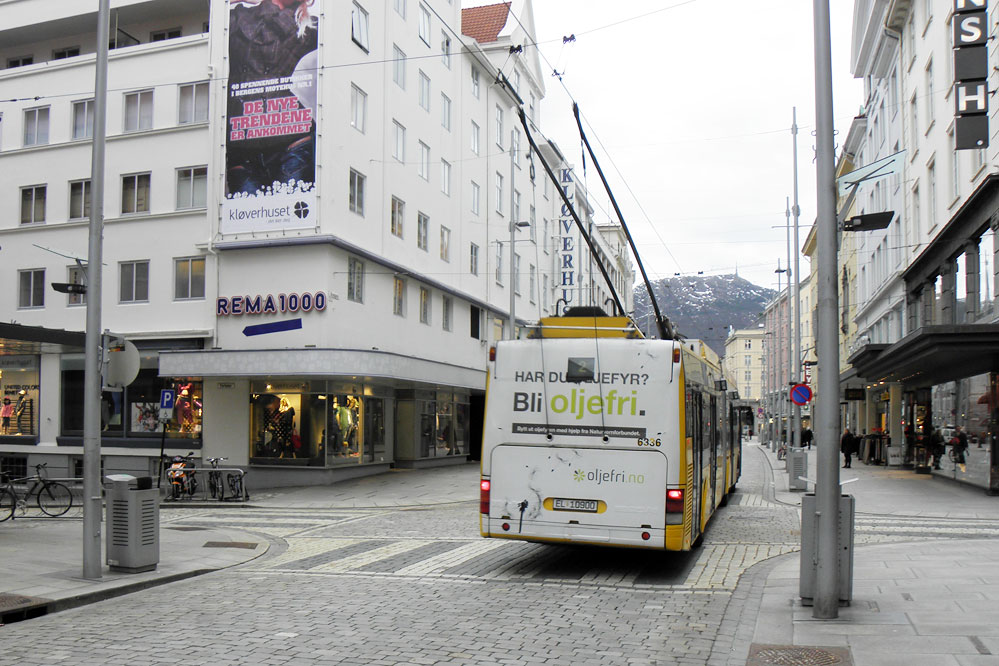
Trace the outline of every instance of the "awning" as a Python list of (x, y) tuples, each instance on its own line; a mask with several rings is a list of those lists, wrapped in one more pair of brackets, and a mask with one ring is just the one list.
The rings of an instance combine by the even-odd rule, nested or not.
[(850, 357), (849, 362), (856, 368), (859, 375), (873, 381), (901, 382), (908, 388), (922, 388), (962, 378), (999, 370), (999, 324), (968, 324), (923, 326), (893, 345), (868, 345)]
[(7, 323), (0, 323), (0, 355), (35, 355), (52, 353), (81, 352), (85, 350), (85, 333)]

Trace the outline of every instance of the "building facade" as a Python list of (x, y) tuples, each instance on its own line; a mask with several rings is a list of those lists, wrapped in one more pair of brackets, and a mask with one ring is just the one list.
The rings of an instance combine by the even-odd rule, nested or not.
[[(161, 390), (174, 390), (178, 398), (165, 434), (166, 453), (228, 457), (227, 464), (252, 469), (255, 486), (316, 484), (390, 467), (453, 463), (474, 455), (480, 426), (488, 346), (565, 304), (602, 306), (606, 287), (596, 282), (595, 260), (606, 264), (630, 308), (630, 266), (611, 223), (595, 215), (571, 167), (550, 143), (530, 152), (521, 111), (539, 142), (545, 80), (534, 46), (531, 1), (464, 7), (452, 0), (374, 2), (319, 0), (286, 10), (264, 2), (208, 3), (192, 0), (115, 0), (112, 4), (104, 205), (103, 327), (139, 347), (139, 375), (122, 391), (102, 395), (102, 452), (106, 469), (155, 474), (159, 468)], [(96, 11), (84, 3), (27, 1), (0, 5), (0, 99), (0, 142), (0, 167), (9, 177), (1, 195), (0, 260), (9, 288), (0, 292), (0, 311), (10, 314), (0, 366), (0, 390), (16, 404), (19, 419), (0, 437), (0, 453), (11, 466), (49, 458), (56, 476), (77, 476), (82, 452), (83, 351), (79, 339), (58, 338), (52, 331), (85, 329), (86, 294), (55, 294), (51, 282), (86, 283)], [(562, 188), (598, 233), (594, 260), (575, 226), (562, 224)], [(251, 41), (270, 30), (287, 48), (267, 50)], [(547, 179), (542, 157), (562, 181)]]

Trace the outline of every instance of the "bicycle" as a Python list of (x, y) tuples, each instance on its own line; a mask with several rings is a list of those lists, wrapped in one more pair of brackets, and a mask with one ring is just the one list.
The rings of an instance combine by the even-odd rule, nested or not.
[(224, 485), (222, 477), (222, 472), (217, 471), (220, 462), (227, 460), (225, 457), (215, 457), (206, 459), (211, 465), (212, 469), (208, 474), (208, 484), (212, 499), (224, 500)]
[[(45, 514), (52, 517), (57, 517), (67, 513), (72, 506), (73, 500), (72, 493), (67, 486), (59, 482), (48, 480), (44, 475), (47, 471), (47, 463), (35, 464), (36, 474), (32, 476), (13, 480), (8, 473), (0, 473), (0, 481), (3, 485), (0, 494), (0, 522), (14, 518), (15, 512), (19, 512), (22, 517), (26, 513), (28, 499), (35, 494), (38, 508)], [(25, 493), (23, 499), (18, 497), (14, 483), (25, 483), (29, 481), (33, 482), (31, 486)]]
[(246, 492), (243, 482), (243, 475), (238, 473), (229, 473), (227, 476), (227, 480), (233, 500), (248, 500), (249, 496)]

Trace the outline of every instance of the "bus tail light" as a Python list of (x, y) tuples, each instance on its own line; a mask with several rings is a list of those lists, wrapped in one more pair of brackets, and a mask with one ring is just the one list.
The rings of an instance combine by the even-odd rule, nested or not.
[(489, 479), (482, 479), (480, 482), (480, 513), (489, 514), (490, 498), (490, 491), (491, 483)]
[(679, 363), (681, 355), (680, 348), (678, 347), (674, 347), (672, 357), (673, 363)]
[(492, 345), (489, 349), (489, 353), (488, 357), (490, 362), (495, 362), (496, 358), (496, 347)]
[(667, 489), (666, 506), (666, 510), (667, 514), (674, 513), (682, 514), (684, 509), (684, 491), (681, 489)]

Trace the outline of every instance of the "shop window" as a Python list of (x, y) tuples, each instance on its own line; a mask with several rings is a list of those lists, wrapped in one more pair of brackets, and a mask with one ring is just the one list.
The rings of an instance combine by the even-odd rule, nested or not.
[(466, 438), (468, 418), (467, 405), (453, 402), (451, 394), (438, 394), (438, 400), (420, 400), (420, 422), (419, 453), (420, 457), (439, 457), (464, 454), (467, 450)]
[(27, 477), (27, 456), (11, 455), (4, 455), (0, 457), (0, 471), (8, 474), (14, 479)]
[(189, 378), (169, 378), (159, 377), (156, 368), (144, 368), (127, 388), (128, 436), (149, 436), (161, 432), (159, 403), (161, 390), (172, 389), (175, 393), (175, 405), (172, 417), (167, 423), (167, 435), (172, 438), (200, 438), (202, 427), (202, 381)]
[(37, 356), (16, 356), (12, 355), (0, 357), (0, 426), (0, 435), (21, 436), (33, 436), (38, 434), (39, 364)]

